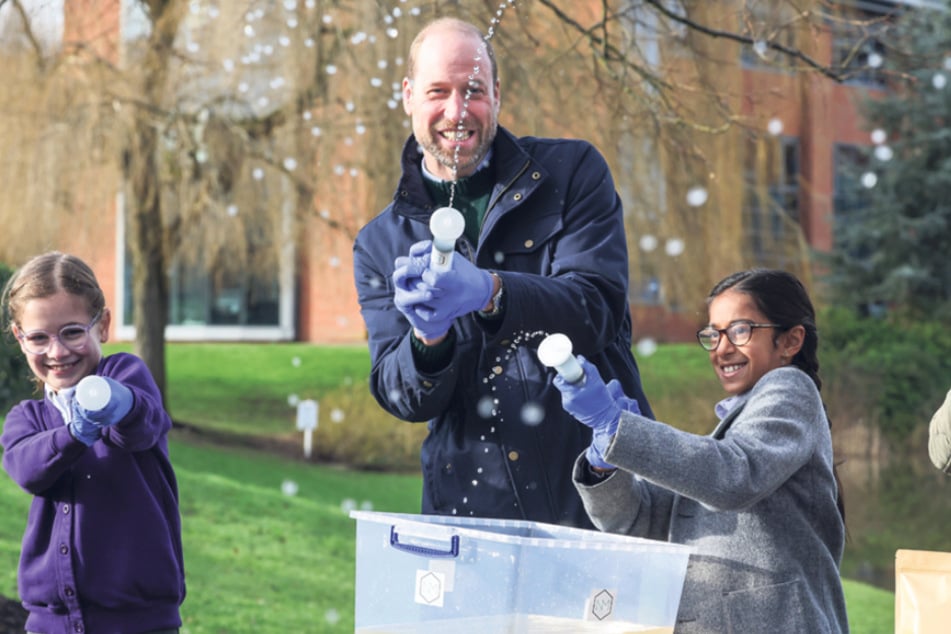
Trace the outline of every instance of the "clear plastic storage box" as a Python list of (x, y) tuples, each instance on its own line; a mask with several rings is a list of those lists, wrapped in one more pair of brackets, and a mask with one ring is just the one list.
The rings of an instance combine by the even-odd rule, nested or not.
[(687, 546), (535, 522), (352, 511), (357, 523), (355, 623), (357, 633), (523, 634), (560, 632), (578, 634), (672, 633), (690, 552)]

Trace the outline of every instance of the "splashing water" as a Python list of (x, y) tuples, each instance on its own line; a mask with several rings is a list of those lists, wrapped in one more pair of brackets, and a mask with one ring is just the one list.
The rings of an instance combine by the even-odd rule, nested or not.
[(298, 493), (299, 489), (298, 485), (295, 481), (287, 479), (282, 482), (281, 489), (282, 493), (286, 496), (290, 497), (294, 496)]
[(642, 339), (636, 344), (636, 348), (640, 356), (644, 357), (648, 357), (652, 355), (657, 351), (658, 345), (654, 339), (647, 337)]
[[(482, 54), (481, 51), (475, 58), (472, 72), (468, 76), (469, 81), (467, 89), (463, 99), (463, 105), (459, 120), (456, 127), (457, 133), (461, 136), (465, 131), (465, 120), (468, 115), (468, 107), (473, 88), (477, 86), (475, 80), (481, 70)], [(515, 5), (515, 0), (507, 0), (500, 4), (494, 16), (491, 20), (487, 33), (482, 40), (487, 43), (492, 39), (505, 11)], [(450, 193), (448, 207), (452, 208), (455, 196), (460, 147), (457, 143), (454, 150), (452, 171), (453, 177), (450, 187)], [(482, 51), (486, 50), (483, 46)]]

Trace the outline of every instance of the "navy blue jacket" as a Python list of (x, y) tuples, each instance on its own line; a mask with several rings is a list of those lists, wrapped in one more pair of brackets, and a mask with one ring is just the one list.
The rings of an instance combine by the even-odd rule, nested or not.
[(96, 373), (119, 381), (134, 393), (133, 407), (122, 421), (103, 430), (103, 437), (89, 448), (71, 435), (58, 408), (48, 399), (26, 400), (13, 407), (5, 419), (2, 437), (3, 467), (17, 484), (34, 496), (24, 535), (18, 575), (19, 594), (29, 613), (26, 630), (54, 634), (137, 632), (180, 627), (179, 606), (186, 597), (177, 484), (168, 456), (167, 434), (172, 425), (154, 380), (144, 363), (135, 355), (119, 353), (101, 359)]
[(477, 246), (461, 238), (456, 250), (482, 268), (497, 272), (503, 283), (503, 318), (491, 321), (472, 313), (454, 321), (455, 346), (449, 367), (431, 374), (419, 371), (413, 356), (410, 325), (394, 305), (391, 277), (396, 256), (406, 255), (413, 242), (432, 238), (427, 224), (435, 206), (424, 185), (421, 169), (422, 154), (411, 136), (401, 157), (403, 174), (392, 203), (359, 232), (354, 245), (354, 274), (362, 314), (367, 326), (372, 365), (369, 389), (384, 409), (400, 419), (428, 423), (429, 433), (422, 446), (423, 513), (523, 519), (586, 527), (591, 526), (570, 477), (575, 457), (590, 443), (590, 431), (562, 410), (560, 394), (552, 385), (552, 371), (538, 363), (537, 347), (546, 334), (560, 332), (571, 338), (575, 350), (596, 364), (604, 378), (619, 378), (626, 394), (639, 399), (642, 411), (650, 415), (631, 348), (631, 324), (628, 300), (628, 259), (621, 204), (605, 160), (591, 144), (580, 140), (517, 138), (501, 127), (493, 145), (494, 187)]

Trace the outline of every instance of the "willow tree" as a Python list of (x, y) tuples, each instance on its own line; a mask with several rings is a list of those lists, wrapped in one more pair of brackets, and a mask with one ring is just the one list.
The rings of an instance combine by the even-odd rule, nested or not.
[[(206, 268), (243, 271), (279, 266), (290, 245), (338, 234), (344, 241), (390, 197), (397, 176), (399, 148), (409, 131), (399, 100), (399, 85), (410, 40), (426, 21), (441, 14), (460, 15), (493, 31), (503, 78), (503, 122), (522, 134), (586, 137), (598, 145), (612, 163), (632, 229), (632, 279), (660, 278), (668, 305), (686, 304), (703, 293), (717, 269), (735, 269), (744, 259), (740, 226), (745, 193), (739, 154), (746, 138), (766, 139), (762, 123), (742, 117), (737, 50), (751, 47), (790, 73), (838, 78), (837, 70), (814, 60), (810, 50), (811, 34), (826, 18), (819, 2), (690, 1), (630, 0), (492, 2), (484, 0), (422, 2), (410, 7), (398, 0), (251, 0), (238, 4), (195, 0), (91, 0), (66, 3), (67, 38), (56, 47), (42, 47), (26, 0), (0, 0), (0, 8), (16, 14), (5, 24), (10, 34), (0, 84), (0, 121), (8, 150), (1, 161), (9, 187), (0, 193), (0, 216), (11, 229), (0, 253), (9, 262), (59, 242), (59, 234), (96, 236), (112, 228), (102, 215), (117, 191), (131, 268), (135, 346), (163, 388), (165, 327), (169, 318), (169, 268), (183, 258)], [(646, 235), (667, 246), (670, 262), (640, 242)], [(692, 189), (707, 197), (702, 215), (684, 199)], [(119, 23), (116, 6), (136, 9)]]
[[(165, 384), (165, 330), (169, 317), (169, 272), (174, 262), (188, 262), (218, 273), (275, 269), (304, 235), (301, 227), (316, 217), (317, 223), (352, 235), (353, 224), (314, 213), (320, 143), (337, 143), (326, 70), (339, 55), (352, 70), (368, 75), (374, 62), (348, 58), (347, 39), (354, 29), (327, 19), (330, 5), (343, 16), (374, 14), (376, 2), (250, 2), (240, 6), (183, 0), (104, 0), (65, 4), (65, 38), (40, 46), (40, 15), (24, 0), (0, 0), (15, 16), (4, 23), (19, 45), (6, 50), (5, 81), (0, 89), (0, 122), (13, 149), (2, 163), (14, 186), (3, 193), (0, 212), (16, 229), (3, 244), (2, 255), (8, 262), (19, 262), (36, 251), (83, 240), (86, 245), (112, 248), (102, 232), (116, 232), (107, 212), (118, 194), (119, 220), (124, 229), (122, 248), (131, 261), (131, 298), (136, 352), (146, 361), (161, 389)], [(34, 223), (22, 223), (24, 205), (33, 208)]]

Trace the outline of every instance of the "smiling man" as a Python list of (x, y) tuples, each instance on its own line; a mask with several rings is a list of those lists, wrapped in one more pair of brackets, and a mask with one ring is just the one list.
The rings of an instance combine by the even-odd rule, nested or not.
[[(383, 408), (401, 420), (428, 423), (429, 433), (422, 446), (423, 513), (522, 519), (591, 527), (570, 477), (573, 461), (590, 443), (592, 434), (563, 411), (550, 371), (538, 362), (536, 350), (545, 333), (562, 332), (572, 340), (575, 351), (594, 361), (605, 374), (618, 379), (646, 415), (650, 414), (631, 349), (627, 249), (621, 204), (605, 159), (589, 142), (516, 136), (498, 125), (501, 85), (491, 44), (473, 24), (445, 17), (427, 25), (412, 43), (402, 87), (403, 104), (414, 131), (402, 152), (402, 175), (391, 203), (361, 230), (354, 244), (355, 283), (368, 334), (372, 365), (369, 388)], [(435, 209), (452, 205), (466, 220), (448, 271), (430, 268), (430, 219)]]

